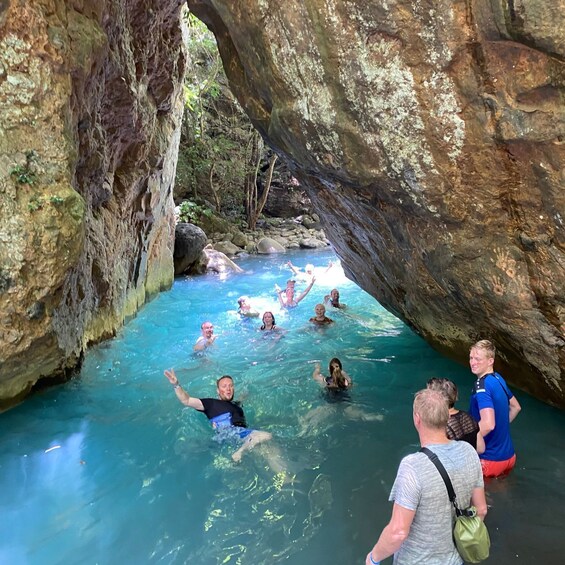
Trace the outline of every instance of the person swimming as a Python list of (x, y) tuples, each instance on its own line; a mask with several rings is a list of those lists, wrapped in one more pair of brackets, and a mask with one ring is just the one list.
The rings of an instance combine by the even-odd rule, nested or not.
[(257, 310), (253, 309), (250, 303), (249, 297), (245, 296), (241, 296), (237, 301), (239, 306), (238, 313), (243, 317), (253, 318), (261, 316)]
[(312, 277), (311, 281), (304, 291), (296, 298), (294, 297), (295, 289), (295, 281), (291, 279), (287, 281), (286, 289), (283, 291), (277, 284), (275, 287), (281, 308), (294, 308), (304, 299), (311, 289), (315, 281), (315, 277)]
[(339, 308), (343, 309), (346, 308), (346, 304), (340, 302), (340, 294), (338, 289), (334, 287), (328, 295), (324, 296), (324, 303), (335, 308)]
[(262, 317), (262, 324), (260, 327), (260, 331), (279, 331), (280, 327), (276, 326), (275, 318), (272, 312), (266, 311)]
[(333, 390), (348, 390), (352, 385), (351, 377), (344, 371), (341, 361), (337, 358), (332, 358), (329, 363), (329, 377), (325, 377), (320, 370), (320, 363), (316, 364), (312, 377), (316, 381), (325, 388)]
[(333, 323), (335, 321), (325, 315), (326, 309), (323, 304), (317, 304), (314, 309), (316, 316), (310, 318), (308, 322), (321, 326), (328, 325)]

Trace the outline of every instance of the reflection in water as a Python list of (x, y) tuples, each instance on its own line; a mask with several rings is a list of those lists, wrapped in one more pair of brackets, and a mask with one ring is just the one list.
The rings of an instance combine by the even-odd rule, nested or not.
[[(282, 563), (296, 565), (325, 561), (342, 564), (360, 563), (391, 514), (388, 496), (401, 456), (418, 449), (411, 413), (412, 396), (431, 376), (448, 376), (458, 383), (464, 407), (473, 380), (468, 370), (440, 357), (409, 330), (343, 276), (339, 265), (318, 278), (312, 292), (291, 312), (279, 308), (273, 284), (285, 285), (288, 256), (242, 260), (245, 276), (179, 278), (173, 290), (157, 297), (114, 339), (90, 350), (79, 379), (37, 395), (19, 407), (1, 415), (0, 458), (0, 512), (4, 521), (0, 533), (0, 563), (30, 564), (119, 563), (189, 563), (193, 565)], [(518, 454), (517, 468), (508, 479), (487, 485), (493, 562), (504, 565), (511, 563), (559, 563), (565, 547), (560, 526), (565, 520), (562, 499), (565, 483), (565, 454), (554, 447), (561, 444), (564, 415), (517, 392), (524, 409), (512, 427)], [(179, 403), (162, 371), (173, 366), (183, 387), (196, 397), (214, 397), (217, 376), (231, 374), (250, 427), (273, 433), (273, 440), (255, 448), (236, 466), (231, 459), (237, 440), (215, 436), (205, 416)], [(327, 395), (312, 378), (313, 365), (339, 356), (355, 384), (345, 395)], [(258, 311), (270, 310), (286, 332), (275, 339), (258, 330), (260, 320), (242, 319), (236, 314), (238, 296), (247, 295)], [(336, 323), (319, 331), (308, 323), (314, 305), (335, 286), (348, 309), (327, 311)], [(213, 347), (198, 356), (191, 351), (204, 320), (211, 320), (218, 337)], [(323, 252), (309, 257), (297, 253), (291, 261), (302, 268), (309, 259), (316, 265), (326, 265), (332, 254)]]

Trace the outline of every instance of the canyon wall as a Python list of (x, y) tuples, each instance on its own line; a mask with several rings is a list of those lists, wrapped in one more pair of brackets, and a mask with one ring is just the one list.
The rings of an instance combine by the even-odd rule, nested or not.
[(181, 19), (182, 2), (141, 0), (38, 0), (21, 2), (7, 0), (0, 3), (0, 394), (0, 406), (6, 406), (24, 396), (41, 379), (63, 379), (76, 367), (87, 344), (110, 336), (152, 296), (172, 284), (174, 229), (172, 191), (182, 111), (182, 84), (185, 68)]
[(350, 277), (406, 322), (438, 350), (464, 361), (473, 340), (490, 337), (499, 349), (497, 367), (515, 385), (554, 405), (565, 406), (565, 226), (565, 1), (540, 0), (504, 2), (497, 0), (394, 0), (367, 2), (363, 0), (188, 0), (189, 8), (214, 31), (233, 91), (265, 139), (289, 161), (293, 174), (303, 182)]

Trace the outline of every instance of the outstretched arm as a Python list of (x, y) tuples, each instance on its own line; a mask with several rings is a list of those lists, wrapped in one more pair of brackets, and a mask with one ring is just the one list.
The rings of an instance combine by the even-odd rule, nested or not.
[(312, 287), (315, 281), (315, 277), (312, 277), (311, 281), (304, 291), (298, 296), (295, 301), (297, 305), (307, 294), (308, 294)]
[(287, 265), (293, 273), (294, 275), (298, 275), (299, 272), (297, 268), (292, 264), (290, 260), (287, 263)]
[(315, 381), (324, 386), (326, 385), (325, 379), (323, 375), (321, 374), (320, 369), (320, 365), (321, 364), (317, 363), (313, 372), (312, 376)]
[(176, 395), (180, 402), (185, 405), (200, 411), (204, 411), (204, 407), (201, 400), (197, 398), (190, 396), (187, 391), (182, 388), (175, 373), (174, 369), (172, 369), (163, 371), (165, 376), (173, 386)]
[(281, 307), (285, 307), (285, 303), (282, 297), (284, 293), (284, 292), (276, 283), (275, 285), (275, 289), (278, 299), (279, 303)]

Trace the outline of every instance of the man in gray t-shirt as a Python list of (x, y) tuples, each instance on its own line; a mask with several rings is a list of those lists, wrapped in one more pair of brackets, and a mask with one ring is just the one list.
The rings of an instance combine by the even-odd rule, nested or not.
[[(394, 502), (391, 520), (383, 530), (378, 541), (366, 558), (366, 565), (374, 565), (394, 553), (394, 565), (460, 565), (464, 562), (459, 555), (453, 542), (452, 533), (455, 516), (453, 507), (450, 503), (445, 484), (437, 469), (424, 453), (419, 452), (407, 456), (401, 461), (389, 500)], [(413, 419), (422, 447), (426, 447), (435, 453), (443, 464), (451, 479), (460, 506), (464, 508), (472, 503), (477, 509), (477, 513), (483, 520), (487, 511), (481, 467), (477, 452), (467, 443), (448, 440), (445, 433), (448, 416), (447, 400), (439, 391), (423, 390), (416, 394), (414, 402)]]

